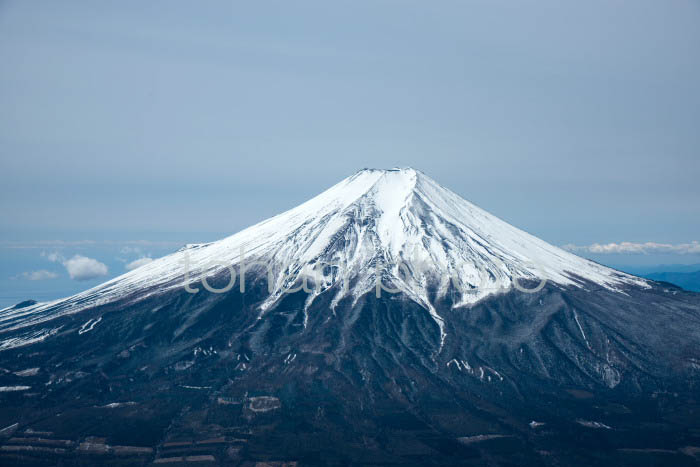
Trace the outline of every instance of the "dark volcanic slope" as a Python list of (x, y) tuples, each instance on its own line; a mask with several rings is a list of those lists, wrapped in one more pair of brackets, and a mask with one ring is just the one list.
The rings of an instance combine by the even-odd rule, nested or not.
[[(221, 295), (174, 293), (124, 308), (117, 303), (58, 319), (51, 324), (60, 330), (43, 342), (0, 352), (3, 409), (0, 414), (5, 440), (0, 455), (7, 460), (63, 459), (69, 464), (121, 460), (138, 463), (183, 455), (207, 455), (219, 463), (271, 460), (311, 463), (356, 462), (436, 464), (509, 462), (536, 465), (635, 464), (639, 456), (692, 464), (692, 446), (700, 446), (700, 417), (696, 417), (700, 317), (698, 295), (662, 288), (622, 295), (607, 291), (564, 290), (549, 285), (537, 294), (507, 293), (472, 306), (447, 312), (447, 340), (438, 354), (439, 329), (424, 308), (400, 294), (379, 299), (367, 294), (353, 307), (348, 299), (329, 312), (330, 295), (313, 303), (304, 329), (304, 293), (288, 296), (263, 320), (259, 320), (254, 292)], [(102, 318), (93, 328), (84, 324)], [(660, 449), (643, 455), (637, 450)], [(447, 300), (439, 309), (450, 310)]]

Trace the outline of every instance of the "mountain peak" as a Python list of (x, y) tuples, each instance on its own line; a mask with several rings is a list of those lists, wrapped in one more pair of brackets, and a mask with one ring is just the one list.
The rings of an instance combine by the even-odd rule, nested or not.
[(375, 179), (377, 181), (382, 181), (381, 188), (386, 189), (398, 189), (415, 186), (416, 181), (421, 178), (425, 178), (430, 179), (427, 175), (411, 167), (403, 168), (380, 169), (372, 168), (366, 168), (361, 170), (344, 180), (349, 182), (366, 177)]
[(361, 169), (356, 173), (369, 172), (392, 173), (411, 174), (423, 173), (418, 170), (412, 167), (394, 167), (389, 169), (369, 168), (365, 168)]

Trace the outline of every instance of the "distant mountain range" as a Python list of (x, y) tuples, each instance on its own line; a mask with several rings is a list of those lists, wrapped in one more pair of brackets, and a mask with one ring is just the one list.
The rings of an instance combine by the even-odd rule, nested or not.
[(700, 264), (659, 264), (661, 265), (641, 266), (617, 265), (613, 265), (616, 269), (640, 276), (645, 276), (650, 274), (666, 272), (680, 272), (684, 273), (700, 271)]
[(678, 286), (686, 290), (700, 292), (700, 270), (693, 272), (658, 272), (645, 275), (644, 277), (654, 280), (668, 282)]
[(700, 292), (700, 264), (669, 264), (667, 265), (643, 266), (614, 266), (616, 269), (657, 281), (661, 281), (670, 283), (689, 291), (693, 291)]

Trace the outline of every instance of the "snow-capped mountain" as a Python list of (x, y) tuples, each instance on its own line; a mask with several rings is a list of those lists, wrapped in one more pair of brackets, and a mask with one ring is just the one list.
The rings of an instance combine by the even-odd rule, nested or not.
[(700, 294), (618, 272), (568, 253), (503, 222), (413, 169), (362, 170), (301, 205), (215, 243), (190, 245), (85, 292), (49, 303), (25, 302), (0, 311), (0, 465), (32, 465), (294, 465), (365, 465), (586, 465), (637, 465), (640, 457), (665, 456), (657, 464), (691, 465), (700, 445), (697, 388), (700, 381)]
[(377, 288), (378, 276), (381, 281), (380, 293), (392, 289), (399, 290), (429, 310), (434, 320), (443, 329), (443, 318), (435, 311), (433, 300), (451, 292), (455, 307), (473, 304), (488, 296), (506, 291), (513, 287), (525, 288), (521, 281), (551, 282), (563, 286), (583, 287), (588, 282), (614, 291), (624, 286), (649, 287), (647, 281), (611, 269), (564, 251), (512, 226), (465, 200), (418, 170), (408, 169), (362, 170), (301, 205), (217, 242), (191, 245), (88, 291), (63, 300), (26, 307), (19, 310), (7, 309), (0, 311), (0, 329), (13, 329), (128, 297), (138, 300), (188, 283), (196, 290), (203, 276), (213, 278), (232, 266), (240, 286), (241, 272), (262, 274), (270, 279), (269, 296), (260, 306), (261, 313), (274, 305), (283, 295), (303, 281), (310, 292), (306, 306), (310, 305), (317, 295), (333, 287), (334, 304), (349, 294), (355, 299)]

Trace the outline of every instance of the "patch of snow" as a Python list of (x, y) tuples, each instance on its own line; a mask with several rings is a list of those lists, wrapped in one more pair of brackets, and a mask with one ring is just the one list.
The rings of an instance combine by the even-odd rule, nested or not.
[(136, 405), (136, 402), (130, 401), (126, 402), (115, 402), (107, 404), (102, 406), (98, 406), (98, 408), (107, 408), (109, 409)]
[(15, 372), (13, 373), (17, 376), (24, 377), (34, 376), (38, 374), (40, 368), (38, 367), (34, 367), (36, 368), (30, 368), (23, 370)]
[(449, 368), (451, 364), (455, 364), (458, 370), (462, 370), (461, 364), (457, 359), (453, 359), (448, 362), (447, 362), (446, 366)]
[(94, 329), (94, 327), (102, 320), (102, 316), (97, 319), (91, 319), (82, 325), (78, 332), (80, 336), (81, 335)]
[(594, 421), (589, 421), (578, 419), (577, 418), (576, 422), (581, 425), (589, 428), (600, 429), (612, 429), (611, 427), (600, 422)]
[(0, 436), (8, 436), (15, 432), (19, 425), (19, 423), (14, 423), (4, 428), (0, 429)]
[(205, 356), (211, 356), (217, 354), (217, 351), (213, 349), (210, 345), (209, 349), (204, 349), (200, 347), (196, 347), (193, 351), (193, 355), (196, 357), (199, 353)]
[(593, 350), (587, 338), (579, 320), (578, 315), (575, 310), (573, 310), (574, 318), (577, 325), (584, 341), (586, 345), (589, 350)]

